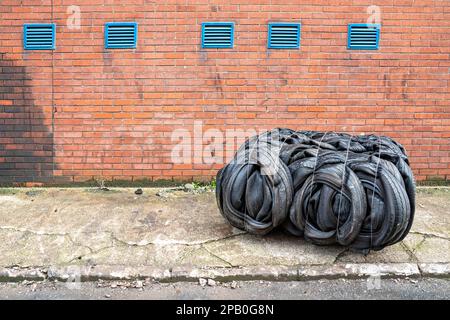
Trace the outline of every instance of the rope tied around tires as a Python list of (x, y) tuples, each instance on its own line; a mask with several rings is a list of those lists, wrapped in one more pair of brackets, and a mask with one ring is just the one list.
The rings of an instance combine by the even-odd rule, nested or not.
[(415, 206), (415, 182), (405, 150), (402, 145), (388, 137), (372, 135), (351, 136), (345, 133), (305, 131), (296, 131), (285, 128), (272, 130), (250, 138), (239, 148), (232, 161), (220, 170), (217, 175), (216, 194), (217, 202), (221, 213), (232, 226), (247, 231), (252, 234), (263, 235), (275, 229), (280, 229), (318, 245), (338, 244), (366, 253), (372, 250), (378, 250), (403, 240), (409, 231), (413, 222)]

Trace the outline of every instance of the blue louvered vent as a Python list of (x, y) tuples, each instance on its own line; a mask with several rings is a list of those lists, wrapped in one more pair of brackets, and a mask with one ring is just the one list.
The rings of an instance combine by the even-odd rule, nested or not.
[(105, 48), (116, 49), (132, 48), (136, 48), (137, 38), (137, 23), (133, 22), (114, 22), (110, 23), (105, 23)]
[(24, 49), (29, 50), (55, 50), (55, 31), (56, 27), (55, 24), (25, 24), (24, 27), (23, 39)]
[(377, 50), (379, 46), (380, 29), (380, 25), (376, 24), (350, 24), (348, 27), (348, 44), (347, 48), (354, 50)]
[(268, 27), (268, 48), (277, 49), (286, 49), (299, 48), (300, 44), (300, 30), (301, 26), (297, 23), (270, 23)]
[(202, 48), (233, 48), (234, 40), (234, 22), (207, 22), (202, 24)]

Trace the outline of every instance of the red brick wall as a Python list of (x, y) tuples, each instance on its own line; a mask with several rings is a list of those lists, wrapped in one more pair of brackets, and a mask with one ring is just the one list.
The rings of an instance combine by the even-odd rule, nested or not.
[[(106, 179), (195, 179), (213, 176), (221, 164), (173, 164), (170, 153), (173, 148), (170, 135), (177, 127), (192, 130), (194, 120), (202, 121), (204, 128), (229, 129), (288, 127), (295, 129), (339, 131), (388, 135), (403, 143), (409, 152), (417, 180), (436, 178), (450, 180), (450, 0), (305, 0), (275, 1), (267, 0), (225, 1), (70, 0), (2, 0), (0, 7), (1, 90), (0, 95), (0, 181), (79, 181), (99, 177)], [(346, 49), (347, 23), (365, 23), (368, 17), (367, 8), (376, 4), (381, 10), (381, 38), (379, 51), (350, 51)], [(56, 51), (23, 51), (22, 46), (22, 23), (52, 21), (57, 24)], [(271, 21), (302, 21), (301, 50), (267, 50), (267, 24)], [(139, 25), (138, 45), (136, 50), (104, 50), (103, 24), (112, 21), (136, 21)], [(200, 49), (200, 24), (205, 21), (235, 21), (235, 45), (233, 49)], [(72, 30), (67, 27), (69, 5), (78, 5), (81, 10), (81, 30)]]

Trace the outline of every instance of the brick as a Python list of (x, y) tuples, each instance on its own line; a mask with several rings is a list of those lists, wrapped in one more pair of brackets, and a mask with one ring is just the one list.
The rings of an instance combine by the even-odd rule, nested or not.
[[(41, 6), (24, 6), (16, 1), (3, 0), (0, 12), (6, 13), (0, 23), (0, 120), (0, 160), (6, 163), (0, 181), (41, 182), (51, 177), (80, 182), (101, 176), (105, 179), (160, 179), (199, 180), (212, 177), (221, 164), (205, 164), (202, 157), (195, 155), (196, 163), (173, 164), (171, 152), (176, 142), (171, 141), (172, 131), (185, 128), (193, 138), (194, 121), (203, 121), (204, 130), (249, 129), (288, 127), (299, 129), (384, 134), (397, 139), (409, 149), (413, 169), (418, 181), (433, 177), (450, 178), (450, 110), (449, 37), (447, 23), (450, 18), (450, 2), (438, 0), (381, 0), (377, 2), (382, 14), (382, 32), (379, 51), (347, 51), (346, 46), (347, 23), (367, 20), (366, 1), (344, 0), (318, 1), (313, 4), (300, 4), (294, 0), (275, 5), (269, 1), (250, 0), (243, 4), (207, 4), (174, 0), (165, 3), (152, 3), (140, 0), (125, 0), (118, 4), (105, 0), (79, 0), (82, 11), (81, 30), (70, 30), (61, 21), (67, 20), (66, 5), (45, 0)], [(24, 51), (22, 47), (22, 23), (27, 22), (49, 22), (53, 13), (57, 25), (57, 49), (53, 51)], [(137, 50), (104, 50), (103, 23), (122, 20), (140, 23)], [(301, 48), (297, 50), (267, 50), (267, 21), (302, 21)], [(236, 21), (235, 47), (231, 49), (200, 49), (200, 22), (221, 21)], [(236, 148), (225, 142), (227, 148)]]

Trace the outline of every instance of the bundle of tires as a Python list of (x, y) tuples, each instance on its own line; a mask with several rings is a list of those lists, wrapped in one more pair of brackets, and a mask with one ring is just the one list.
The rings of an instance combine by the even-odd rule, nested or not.
[(339, 244), (364, 253), (374, 250), (378, 250), (401, 241), (407, 234), (412, 226), (415, 207), (415, 183), (404, 148), (390, 137), (367, 135), (354, 136), (341, 133), (328, 133), (309, 131), (295, 131), (288, 129), (276, 129), (248, 139), (237, 152), (233, 160), (218, 172), (216, 188), (217, 203), (223, 216), (235, 227), (253, 234), (264, 235), (276, 228), (280, 228), (295, 236), (303, 237), (314, 244), (323, 245)]

